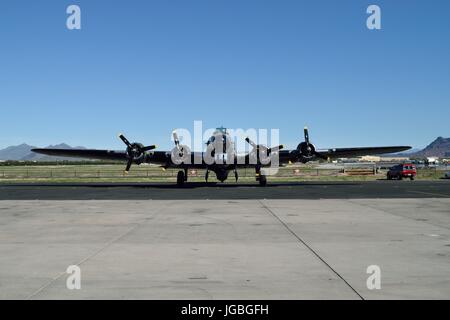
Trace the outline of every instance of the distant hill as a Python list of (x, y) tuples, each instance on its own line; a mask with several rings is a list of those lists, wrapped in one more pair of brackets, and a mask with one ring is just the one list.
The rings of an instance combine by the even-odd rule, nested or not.
[(23, 144), (16, 146), (10, 146), (4, 149), (0, 150), (0, 160), (20, 160), (27, 155), (31, 154), (31, 149), (36, 147), (23, 143)]
[[(83, 159), (75, 158), (57, 157), (39, 154), (33, 152), (30, 150), (36, 147), (23, 143), (23, 144), (16, 146), (11, 146), (4, 149), (0, 150), (0, 160), (33, 161), (58, 161), (63, 160), (78, 161)], [(74, 148), (64, 143), (59, 144), (47, 146), (46, 148), (64, 149), (86, 149), (83, 147), (74, 147)]]
[(450, 138), (448, 138), (438, 137), (438, 138), (428, 145), (428, 146), (421, 150), (410, 155), (410, 156), (415, 157), (449, 157), (450, 155)]
[(388, 156), (397, 157), (410, 157), (416, 153), (422, 150), (418, 148), (414, 148), (403, 152), (387, 154), (383, 155), (383, 156), (390, 157)]

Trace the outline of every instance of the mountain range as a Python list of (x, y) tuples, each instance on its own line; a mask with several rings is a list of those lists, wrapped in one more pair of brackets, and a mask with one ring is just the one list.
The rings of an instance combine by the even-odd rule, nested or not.
[[(82, 160), (78, 158), (57, 157), (38, 154), (33, 152), (30, 150), (36, 147), (24, 143), (16, 146), (10, 146), (4, 149), (0, 150), (0, 160), (5, 160), (28, 161), (52, 161), (67, 160), (71, 161)], [(72, 147), (64, 143), (56, 145), (50, 145), (45, 148), (66, 149), (86, 149), (83, 147)]]
[[(81, 159), (75, 158), (56, 157), (44, 155), (31, 152), (34, 147), (24, 143), (16, 146), (11, 146), (4, 149), (0, 150), (0, 160), (38, 161), (45, 161), (68, 160), (75, 161)], [(450, 157), (450, 138), (439, 137), (423, 149), (419, 150), (413, 149), (408, 152), (396, 155), (422, 158), (425, 157)], [(68, 149), (86, 149), (83, 147), (72, 147), (64, 143), (47, 146), (47, 148)]]
[(421, 150), (414, 153), (413, 154), (414, 157), (420, 157), (418, 158), (429, 157), (438, 157), (442, 158), (446, 157), (450, 157), (450, 138), (448, 138), (438, 137), (438, 138), (428, 145), (428, 146)]

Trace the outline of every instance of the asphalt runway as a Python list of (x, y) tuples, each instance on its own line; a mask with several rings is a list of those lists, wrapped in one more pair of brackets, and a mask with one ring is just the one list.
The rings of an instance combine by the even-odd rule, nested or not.
[(8, 184), (0, 185), (0, 200), (151, 200), (192, 200), (225, 199), (364, 199), (379, 198), (383, 199), (392, 198), (450, 198), (450, 180), (426, 181), (389, 181), (381, 180), (366, 182), (307, 182), (285, 183), (270, 183), (265, 187), (261, 187), (256, 184), (222, 184), (188, 183), (183, 187), (178, 187), (172, 183), (81, 183), (59, 184)]

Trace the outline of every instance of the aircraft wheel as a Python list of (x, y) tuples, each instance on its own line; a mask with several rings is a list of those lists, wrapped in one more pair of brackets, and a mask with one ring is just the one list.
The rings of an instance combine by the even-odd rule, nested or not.
[(266, 186), (267, 184), (267, 180), (265, 175), (260, 175), (259, 180), (260, 187), (261, 186)]
[(185, 176), (184, 171), (180, 170), (179, 172), (178, 170), (177, 179), (177, 184), (178, 186), (182, 186), (184, 184), (185, 180)]

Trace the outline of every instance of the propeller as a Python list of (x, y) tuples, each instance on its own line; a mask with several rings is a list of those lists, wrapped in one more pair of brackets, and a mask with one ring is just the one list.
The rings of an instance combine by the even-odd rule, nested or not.
[(126, 166), (125, 173), (128, 173), (130, 169), (133, 162), (138, 163), (142, 163), (145, 153), (146, 152), (152, 150), (156, 148), (156, 145), (145, 146), (142, 144), (134, 142), (135, 143), (130, 143), (128, 139), (122, 134), (119, 134), (119, 137), (124, 143), (127, 147), (126, 152), (128, 157), (128, 161)]
[(307, 127), (304, 127), (304, 142), (300, 143), (297, 148), (298, 156), (304, 159), (304, 162), (308, 162), (311, 158), (316, 157), (326, 160), (329, 159), (325, 156), (316, 151), (315, 146), (311, 143), (310, 142), (309, 136), (309, 132)]
[(180, 151), (179, 139), (177, 134), (176, 131), (173, 131), (173, 137), (176, 148)]
[(244, 140), (251, 145), (253, 149), (250, 153), (254, 156), (256, 153), (256, 160), (258, 161), (261, 151), (261, 154), (269, 156), (272, 153), (278, 152), (280, 150), (285, 146), (281, 145), (276, 146), (269, 148), (267, 148), (267, 146), (261, 144), (257, 144), (254, 142), (248, 137)]
[(304, 130), (304, 138), (306, 143), (308, 144), (310, 143), (309, 140), (309, 134), (308, 129), (305, 125)]
[(256, 149), (257, 147), (258, 149), (258, 145), (252, 141), (249, 137), (248, 137), (244, 140), (252, 146), (252, 147)]
[(171, 158), (173, 163), (178, 165), (189, 162), (191, 156), (191, 152), (189, 147), (185, 145), (181, 145), (177, 134), (175, 130), (172, 133), (175, 146), (171, 153)]

